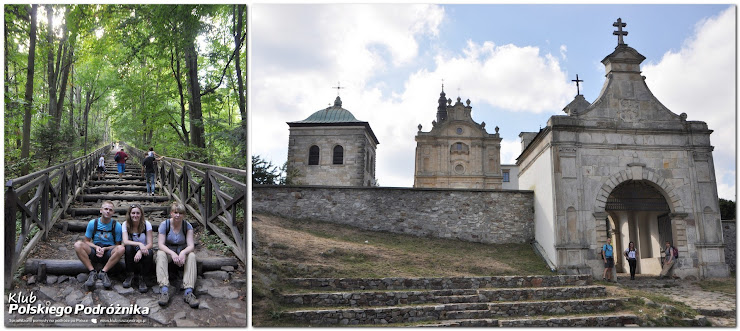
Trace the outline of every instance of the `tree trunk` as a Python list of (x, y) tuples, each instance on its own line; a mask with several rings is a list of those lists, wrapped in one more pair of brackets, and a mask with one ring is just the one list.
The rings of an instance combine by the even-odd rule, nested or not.
[(177, 83), (179, 96), (180, 114), (180, 123), (179, 121), (180, 131), (173, 125), (172, 125), (175, 130), (180, 138), (180, 139), (186, 146), (190, 146), (189, 133), (185, 125), (185, 98), (182, 81), (181, 67), (178, 49), (175, 45), (173, 51), (175, 52), (171, 52), (171, 67), (172, 71)]
[[(25, 102), (26, 100), (23, 124), (21, 158), (28, 158), (30, 155), (30, 142), (31, 120), (31, 114), (33, 99), (33, 88), (36, 39), (37, 9), (38, 5), (33, 4), (31, 8), (31, 23), (29, 35), (29, 49), (28, 58), (27, 77), (25, 91)], [(29, 168), (28, 163), (24, 162), (21, 171), (21, 177), (29, 173)]]
[[(236, 69), (239, 100), (239, 108), (241, 113), (243, 138), (242, 151), (245, 158), (245, 164), (246, 166), (247, 150), (247, 115), (246, 111), (247, 107), (246, 91), (240, 63), (241, 63), (240, 56), (240, 51), (241, 43), (240, 45), (242, 31), (247, 29), (243, 26), (244, 20), (244, 13), (246, 10), (246, 5), (236, 5), (238, 14), (236, 26), (235, 40), (236, 54), (236, 64), (235, 62)], [(245, 71), (246, 69), (246, 63), (245, 65)], [(245, 35), (246, 31), (244, 31)]]
[(53, 5), (46, 5), (47, 19), (47, 45), (48, 49), (47, 56), (47, 65), (48, 87), (48, 95), (49, 99), (48, 106), (49, 107), (48, 111), (52, 118), (57, 118), (57, 99), (56, 95), (57, 89), (57, 79), (54, 67), (54, 62), (53, 47), (54, 43), (53, 18)]
[(185, 47), (185, 56), (186, 62), (188, 87), (190, 94), (190, 124), (191, 142), (194, 147), (205, 148), (203, 121), (202, 118), (202, 109), (200, 93), (200, 88), (198, 76), (197, 53), (195, 49), (195, 40), (191, 40)]

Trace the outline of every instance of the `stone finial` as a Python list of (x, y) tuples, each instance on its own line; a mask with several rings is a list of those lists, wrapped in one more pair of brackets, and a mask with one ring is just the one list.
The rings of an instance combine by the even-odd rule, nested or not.
[(470, 106), (471, 101), (468, 99), (466, 101), (466, 105), (469, 106)]
[(451, 105), (452, 101), (451, 98), (448, 98), (447, 101), (448, 105)]
[(684, 112), (685, 113), (681, 113), (680, 116), (681, 121), (685, 122), (687, 118), (687, 114)]
[(437, 122), (436, 120), (433, 120), (432, 125), (435, 126), (436, 126)]
[(482, 122), (481, 123), (481, 127), (484, 128), (485, 128), (485, 124), (486, 125), (484, 121)]
[(461, 99), (458, 95), (457, 100), (457, 102), (460, 103), (461, 101)]
[(422, 129), (422, 125), (420, 124), (418, 124), (418, 131), (421, 131)]
[(499, 132), (499, 127), (497, 126), (496, 125), (495, 130), (496, 134), (500, 133)]
[(342, 106), (342, 102), (339, 96), (337, 96), (334, 103), (334, 107), (340, 107)]

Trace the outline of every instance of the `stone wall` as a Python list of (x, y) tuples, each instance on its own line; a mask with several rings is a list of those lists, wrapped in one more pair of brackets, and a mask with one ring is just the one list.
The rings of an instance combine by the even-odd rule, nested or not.
[(574, 286), (581, 286), (590, 285), (592, 280), (591, 275), (566, 275), (538, 276), (500, 276), (478, 277), (412, 278), (318, 278), (292, 278), (287, 280), (292, 286), (317, 290), (402, 290), (425, 289), (435, 290), (452, 289), (504, 288), (533, 287)]
[(295, 186), (254, 186), (252, 194), (252, 210), (256, 213), (267, 213), (294, 219), (310, 219), (353, 226), (368, 230), (408, 234), (416, 236), (428, 236), (486, 243), (530, 243), (534, 238), (533, 191), (475, 190), (386, 188)]
[(736, 233), (736, 220), (723, 220), (722, 225), (725, 247), (725, 259), (731, 271), (735, 272), (736, 268), (736, 244), (737, 240)]

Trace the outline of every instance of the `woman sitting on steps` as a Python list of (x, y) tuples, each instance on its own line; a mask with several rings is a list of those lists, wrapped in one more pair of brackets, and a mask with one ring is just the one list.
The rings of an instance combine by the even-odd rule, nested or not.
[(174, 262), (177, 267), (184, 267), (183, 286), (185, 288), (184, 297), (184, 301), (189, 304), (191, 308), (197, 308), (199, 303), (193, 291), (197, 275), (196, 257), (194, 251), (194, 238), (192, 225), (183, 220), (186, 214), (185, 207), (181, 204), (176, 202), (171, 205), (170, 212), (171, 218), (166, 220), (160, 224), (158, 231), (158, 249), (156, 262), (157, 280), (161, 289), (160, 298), (157, 302), (163, 306), (168, 304), (170, 295), (168, 287), (169, 285), (169, 279), (168, 268), (169, 262)]
[(138, 204), (133, 204), (128, 207), (125, 221), (122, 228), (123, 243), (125, 247), (125, 263), (127, 274), (126, 278), (123, 283), (124, 288), (130, 288), (135, 275), (138, 282), (138, 288), (141, 293), (145, 293), (148, 289), (143, 278), (143, 274), (148, 274), (152, 272), (153, 268), (153, 239), (152, 226), (150, 222), (145, 220), (143, 213), (143, 208)]

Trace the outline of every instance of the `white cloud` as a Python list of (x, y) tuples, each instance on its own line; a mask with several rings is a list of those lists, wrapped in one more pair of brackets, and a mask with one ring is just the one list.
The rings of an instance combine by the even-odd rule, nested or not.
[(667, 52), (657, 64), (650, 63), (642, 67), (648, 85), (656, 97), (675, 114), (686, 113), (689, 120), (704, 121), (713, 132), (711, 136), (712, 145), (715, 146), (714, 154), (715, 170), (717, 176), (719, 197), (727, 199), (735, 200), (736, 99), (736, 35), (735, 8), (731, 7), (716, 17), (699, 22), (695, 28), (695, 35), (687, 40), (678, 52)]
[(561, 45), (559, 51), (560, 49), (560, 54), (562, 59), (565, 60), (567, 60), (567, 46), (565, 45)]

